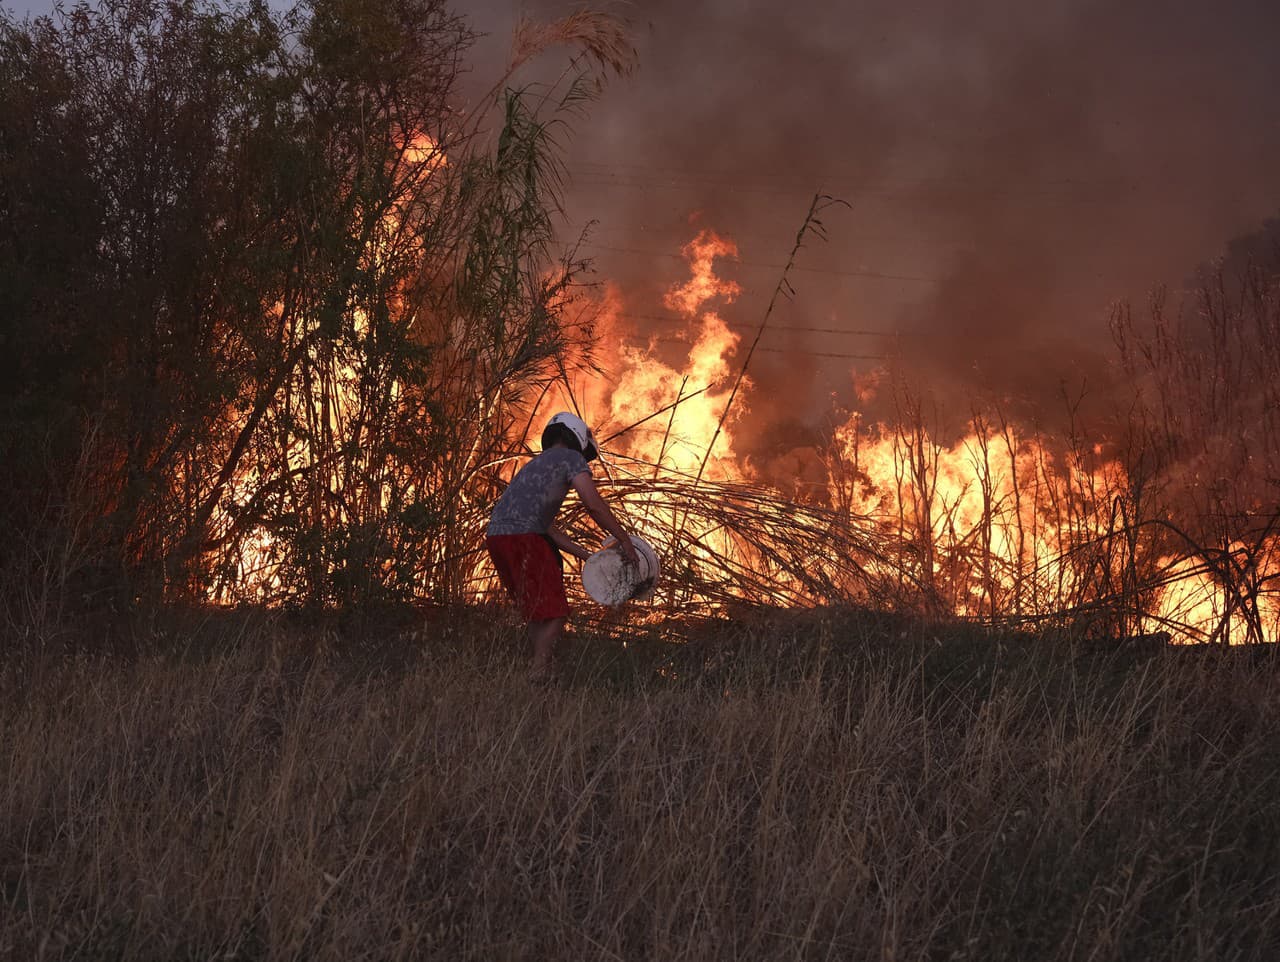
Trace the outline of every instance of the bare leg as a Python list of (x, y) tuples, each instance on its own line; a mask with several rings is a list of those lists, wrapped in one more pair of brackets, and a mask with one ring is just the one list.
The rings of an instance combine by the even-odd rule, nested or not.
[(530, 678), (541, 681), (550, 679), (555, 648), (566, 624), (564, 617), (530, 622), (528, 632), (532, 650), (532, 662)]

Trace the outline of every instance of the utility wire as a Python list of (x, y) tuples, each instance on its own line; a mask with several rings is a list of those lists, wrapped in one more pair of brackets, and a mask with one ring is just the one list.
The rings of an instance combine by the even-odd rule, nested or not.
[[(801, 272), (841, 276), (926, 283), (938, 283), (939, 279), (920, 275), (909, 275), (863, 270), (844, 270), (796, 266), (792, 270)], [(622, 247), (598, 244), (588, 240), (579, 245), (562, 244), (567, 248), (580, 249), (584, 247), (613, 252), (627, 253), (685, 260), (684, 254), (650, 249)], [(787, 265), (730, 259), (731, 263), (740, 266), (775, 270), (783, 268)]]
[[(829, 357), (846, 358), (852, 361), (892, 361), (892, 354), (846, 354), (838, 352), (816, 351), (810, 351), (804, 348), (756, 348), (754, 353), (781, 354), (802, 354), (806, 357)], [(686, 348), (693, 346), (688, 342), (679, 338), (651, 338), (659, 344), (684, 344)]]
[[(768, 333), (790, 333), (794, 332), (893, 338), (904, 337), (913, 337), (926, 338), (935, 336), (927, 332), (915, 332), (860, 329), (829, 328), (805, 326), (789, 326), (770, 328)], [(695, 320), (674, 314), (665, 315), (624, 312), (618, 316), (630, 319), (648, 320), (666, 323), (675, 323), (680, 322), (690, 324), (699, 323)], [(721, 320), (729, 328), (747, 329), (754, 330), (757, 325), (743, 322)]]
[(762, 353), (799, 355), (818, 358), (881, 361), (894, 360), (893, 356), (881, 354), (864, 354), (812, 351), (801, 349), (792, 349), (757, 347), (755, 352)]
[[(876, 243), (924, 244), (951, 252), (972, 253), (977, 249), (966, 241), (957, 241), (953, 243), (937, 243), (936, 232), (931, 232), (931, 236), (919, 234), (865, 233), (851, 234), (842, 232), (842, 237), (849, 241), (862, 241)], [(640, 235), (646, 237), (686, 230), (688, 226), (683, 223), (660, 227), (642, 225), (623, 227), (612, 227), (593, 222), (588, 229), (589, 238), (584, 243), (596, 243), (589, 239), (600, 235), (623, 235), (629, 239)], [(733, 240), (776, 241), (776, 236), (772, 232), (734, 229), (732, 233)]]
[[(789, 355), (797, 355), (813, 357), (837, 359), (886, 361), (894, 359), (892, 355), (830, 352), (823, 352), (797, 348), (781, 348), (757, 347), (754, 352)], [(691, 346), (690, 342), (678, 338), (656, 337), (651, 340), (660, 343), (666, 343), (679, 344), (687, 347)]]
[[(797, 182), (793, 188), (755, 184), (735, 184), (725, 179), (691, 180), (644, 180), (626, 175), (611, 175), (569, 170), (569, 185), (612, 189), (702, 191), (720, 189), (731, 193), (781, 197), (792, 197), (809, 189)], [(973, 198), (1010, 197), (1026, 200), (1042, 200), (1069, 203), (1107, 203), (1111, 198), (1103, 195), (1091, 196), (1044, 190), (1021, 190), (1010, 187), (981, 190), (934, 187), (935, 195), (952, 197), (961, 196)], [(932, 187), (927, 181), (915, 184), (847, 186), (846, 192), (866, 196), (893, 197)]]
[[(810, 186), (816, 181), (827, 185), (848, 186), (858, 189), (899, 189), (927, 186), (961, 185), (966, 186), (996, 186), (992, 180), (978, 177), (922, 177), (915, 180), (869, 180), (863, 175), (821, 172), (810, 175), (763, 171), (755, 169), (719, 170), (655, 164), (587, 161), (581, 160), (568, 165), (569, 170), (596, 176), (640, 176), (644, 174), (663, 174), (708, 181), (718, 184), (734, 179), (744, 182), (773, 181), (781, 180)], [(1086, 180), (1070, 177), (1044, 179), (1034, 186), (1046, 188), (1111, 188), (1136, 186), (1136, 181), (1113, 179)], [(1008, 187), (995, 187), (993, 192), (1008, 193)]]

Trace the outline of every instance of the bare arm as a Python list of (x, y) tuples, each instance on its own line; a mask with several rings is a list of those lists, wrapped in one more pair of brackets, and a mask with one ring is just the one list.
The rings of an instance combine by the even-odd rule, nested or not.
[(624, 557), (633, 565), (638, 565), (639, 561), (635, 548), (625, 531), (601, 496), (589, 472), (584, 471), (572, 478), (572, 484), (590, 515), (605, 531), (614, 536)]
[(581, 560), (585, 560), (591, 556), (591, 552), (571, 539), (562, 531), (553, 524), (547, 529), (547, 535), (557, 548)]

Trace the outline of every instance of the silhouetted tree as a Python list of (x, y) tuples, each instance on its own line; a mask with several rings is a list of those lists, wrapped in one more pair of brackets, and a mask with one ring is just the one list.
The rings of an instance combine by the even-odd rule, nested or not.
[[(0, 439), (11, 541), (4, 566), (13, 580), (57, 581), (81, 594), (109, 588), (117, 597), (251, 598), (321, 604), (426, 594), (446, 600), (460, 596), (472, 570), (456, 561), (477, 543), (476, 519), (496, 479), (492, 467), (510, 452), (526, 392), (582, 359), (585, 340), (565, 318), (579, 264), (552, 255), (552, 217), (558, 209), (557, 131), (588, 95), (576, 68), (563, 88), (515, 91), (496, 86), (498, 114), (462, 115), (451, 104), (472, 33), (442, 0), (314, 0), (280, 17), (259, 2), (230, 8), (202, 0), (109, 0), (35, 21), (0, 24), (0, 365)], [(628, 50), (615, 20), (577, 13), (554, 29), (522, 30), (510, 69), (551, 43), (569, 43), (596, 71), (626, 69)]]

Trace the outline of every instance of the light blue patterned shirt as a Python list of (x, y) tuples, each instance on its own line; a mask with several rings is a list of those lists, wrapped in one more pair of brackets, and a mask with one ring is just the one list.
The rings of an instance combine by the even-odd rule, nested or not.
[(533, 533), (545, 534), (551, 525), (571, 485), (572, 479), (582, 472), (589, 472), (588, 464), (582, 454), (567, 447), (552, 447), (536, 456), (518, 471), (495, 506), (486, 535), (503, 535)]

